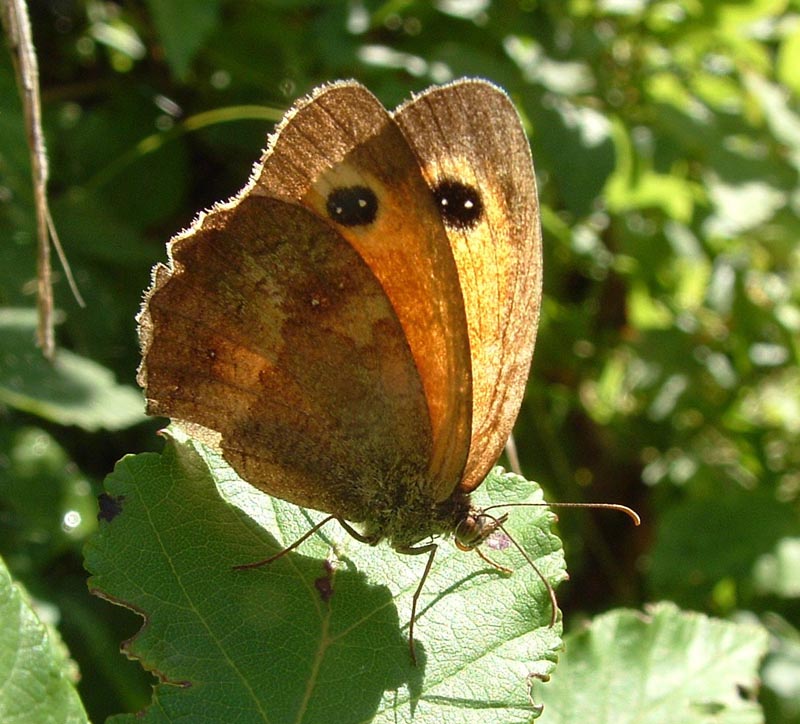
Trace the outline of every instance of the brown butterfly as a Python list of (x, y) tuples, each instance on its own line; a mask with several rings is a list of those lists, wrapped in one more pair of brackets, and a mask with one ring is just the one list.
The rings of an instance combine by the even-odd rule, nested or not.
[[(465, 79), (426, 91), (389, 114), (369, 91), (353, 81), (322, 86), (287, 112), (246, 187), (235, 198), (204, 213), (168, 244), (169, 264), (157, 265), (139, 319), (143, 358), (138, 377), (150, 414), (168, 416), (195, 437), (217, 449), (244, 480), (274, 496), (331, 514), (318, 525), (336, 517), (356, 538), (372, 544), (387, 538), (399, 553), (429, 553), (426, 576), (437, 548), (430, 536), (453, 533), (460, 548), (475, 549), (502, 521), (470, 506), (470, 492), (479, 486), (505, 446), (519, 409), (533, 352), (540, 307), (542, 274), (541, 241), (535, 177), (527, 139), (514, 106), (502, 90), (483, 80)], [(424, 575), (414, 598), (409, 636), (413, 658), (413, 622)], [(362, 524), (359, 533), (347, 521)]]

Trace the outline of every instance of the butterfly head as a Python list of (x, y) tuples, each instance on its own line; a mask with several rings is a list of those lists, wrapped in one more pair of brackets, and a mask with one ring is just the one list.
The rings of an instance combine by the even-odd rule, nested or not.
[(499, 517), (493, 516), (477, 509), (471, 509), (459, 521), (454, 530), (455, 544), (460, 550), (469, 551), (476, 548), (502, 527), (508, 518), (508, 514), (504, 514)]

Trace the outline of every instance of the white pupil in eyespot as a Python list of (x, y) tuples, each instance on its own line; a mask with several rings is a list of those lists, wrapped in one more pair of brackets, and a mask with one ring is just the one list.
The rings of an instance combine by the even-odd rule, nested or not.
[[(475, 204), (472, 200), (465, 200), (463, 204), (463, 209), (470, 209), (474, 208)], [(443, 208), (449, 206), (450, 202), (448, 198), (445, 197), (440, 200), (440, 204)]]
[[(358, 206), (361, 208), (367, 208), (367, 201), (363, 198), (359, 198), (357, 201)], [(340, 214), (344, 211), (342, 206), (336, 206), (334, 211), (338, 214)]]

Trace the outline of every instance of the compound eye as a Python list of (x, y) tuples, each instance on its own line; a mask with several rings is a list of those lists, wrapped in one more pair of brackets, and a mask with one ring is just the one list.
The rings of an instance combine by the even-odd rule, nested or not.
[(476, 511), (466, 515), (458, 524), (455, 529), (454, 533), (456, 545), (462, 550), (472, 550), (478, 546), (494, 532), (504, 519), (499, 520), (489, 515), (485, 515)]

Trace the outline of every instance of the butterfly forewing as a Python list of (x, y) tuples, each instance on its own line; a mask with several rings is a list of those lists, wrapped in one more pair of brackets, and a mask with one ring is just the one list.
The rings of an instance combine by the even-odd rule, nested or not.
[[(427, 91), (399, 108), (394, 116), (416, 154), (436, 199), (443, 204), (460, 205), (446, 226), (459, 275), (468, 327), (471, 356), (473, 406), (470, 453), (460, 488), (467, 492), (478, 486), (501, 453), (519, 411), (533, 353), (540, 307), (542, 275), (539, 214), (534, 173), (529, 146), (518, 115), (504, 91), (482, 80), (463, 80)], [(461, 186), (478, 191), (477, 202)]]

